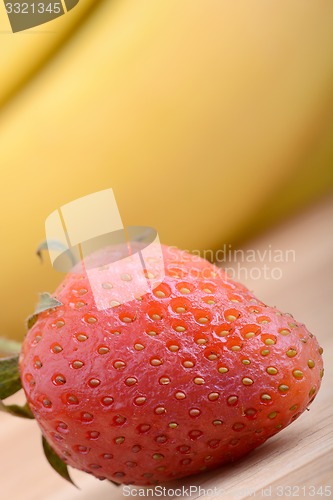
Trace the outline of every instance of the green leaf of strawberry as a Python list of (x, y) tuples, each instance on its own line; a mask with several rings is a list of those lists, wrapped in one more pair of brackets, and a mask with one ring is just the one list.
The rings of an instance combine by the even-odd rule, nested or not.
[(68, 481), (75, 486), (76, 486), (69, 474), (67, 465), (55, 452), (43, 435), (42, 438), (42, 443), (45, 456), (53, 469), (63, 478)]
[(26, 402), (24, 406), (14, 405), (16, 404), (10, 405), (5, 405), (1, 400), (0, 403), (0, 411), (2, 411), (10, 414), (14, 416), (30, 419), (34, 419), (35, 418), (29, 407), (28, 402), (27, 404)]
[(39, 314), (40, 313), (54, 308), (59, 307), (63, 304), (62, 303), (54, 297), (52, 297), (50, 293), (46, 292), (44, 292), (40, 294), (40, 296), (39, 301), (37, 305), (35, 310), (35, 314)]
[(20, 377), (18, 366), (19, 355), (11, 357), (5, 358), (0, 359), (0, 400), (3, 400), (17, 392), (22, 387)]
[(60, 307), (63, 304), (55, 298), (51, 296), (48, 292), (44, 292), (40, 294), (40, 296), (39, 301), (37, 305), (34, 313), (28, 317), (27, 322), (27, 328), (28, 330), (32, 328), (36, 322), (38, 318), (38, 314), (54, 308)]
[[(22, 388), (18, 366), (19, 355), (0, 359), (0, 410), (9, 414), (25, 418), (34, 419), (34, 416), (29, 407), (27, 402), (23, 407), (13, 404), (14, 405), (5, 405), (2, 400), (5, 399), (14, 394)], [(7, 348), (8, 344), (5, 340), (2, 345)]]

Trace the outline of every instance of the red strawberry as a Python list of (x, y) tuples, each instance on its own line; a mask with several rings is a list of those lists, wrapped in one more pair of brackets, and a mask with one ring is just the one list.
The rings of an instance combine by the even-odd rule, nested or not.
[[(258, 301), (245, 287), (228, 279), (224, 272), (203, 260), (172, 248), (163, 247), (167, 277), (154, 291), (136, 300), (102, 311), (97, 310), (86, 274), (69, 274), (54, 295), (64, 305), (39, 314), (37, 321), (29, 331), (23, 345), (20, 361), (21, 380), (30, 406), (48, 442), (67, 464), (95, 475), (121, 483), (152, 484), (184, 476), (215, 467), (245, 454), (288, 425), (300, 415), (312, 401), (318, 391), (323, 370), (321, 351), (315, 338), (306, 328), (291, 317)], [(110, 285), (104, 288), (110, 299), (114, 298), (115, 290)], [(125, 285), (131, 287), (131, 276), (126, 276)]]

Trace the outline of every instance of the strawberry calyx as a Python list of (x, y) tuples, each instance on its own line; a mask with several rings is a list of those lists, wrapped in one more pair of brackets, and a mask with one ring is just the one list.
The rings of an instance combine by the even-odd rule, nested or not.
[[(0, 337), (0, 411), (8, 413), (14, 416), (30, 419), (35, 419), (27, 401), (22, 407), (16, 404), (5, 405), (3, 400), (18, 392), (22, 387), (19, 369), (19, 353), (22, 345), (18, 342), (6, 339)], [(76, 486), (69, 474), (67, 465), (56, 453), (47, 441), (42, 435), (42, 443), (45, 456), (52, 468), (63, 478)], [(40, 294), (40, 298), (35, 311), (27, 320), (27, 325), (28, 331), (36, 323), (38, 316), (41, 312), (61, 306), (63, 304), (48, 293), (46, 292)]]
[(27, 328), (28, 330), (32, 328), (36, 322), (39, 314), (42, 312), (64, 305), (62, 303), (55, 298), (51, 296), (51, 294), (47, 292), (43, 292), (41, 293), (40, 294), (39, 301), (37, 305), (34, 313), (28, 317), (27, 322)]
[(53, 469), (63, 478), (72, 484), (77, 487), (71, 478), (69, 474), (67, 465), (56, 453), (45, 438), (46, 437), (42, 436), (42, 443), (44, 454), (47, 460)]
[(27, 402), (24, 406), (14, 405), (5, 405), (0, 399), (0, 411), (2, 411), (11, 414), (11, 415), (29, 419), (34, 419), (34, 415), (32, 413), (28, 404)]
[[(17, 342), (1, 338), (0, 339), (0, 352), (5, 353), (5, 357), (0, 358), (0, 410), (5, 411), (14, 415), (26, 418), (34, 418), (27, 402), (23, 407), (16, 405), (10, 405), (6, 406), (2, 401), (12, 395), (19, 391), (22, 387), (19, 370), (19, 355), (21, 344)], [(63, 304), (46, 292), (40, 294), (39, 301), (34, 313), (27, 319), (27, 326), (29, 330), (35, 323), (40, 313), (60, 306)], [(6, 356), (8, 354), (14, 354), (11, 356)]]
[(0, 361), (0, 400), (6, 399), (8, 397), (14, 394), (22, 388), (18, 366), (19, 355), (15, 355), (15, 356), (3, 358)]
[[(27, 403), (23, 406), (15, 405), (6, 405), (1, 401), (16, 393), (22, 388), (18, 365), (19, 356), (18, 354), (13, 356), (0, 359), (0, 411), (6, 412), (12, 415), (31, 419), (35, 419)], [(2, 349), (4, 350), (6, 341), (2, 339), (1, 340)]]

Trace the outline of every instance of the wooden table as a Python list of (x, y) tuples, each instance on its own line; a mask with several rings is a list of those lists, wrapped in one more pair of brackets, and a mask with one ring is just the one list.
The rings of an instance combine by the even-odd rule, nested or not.
[[(199, 486), (207, 490), (216, 488), (220, 489), (217, 496), (208, 491), (205, 499), (217, 498), (226, 499), (263, 498), (289, 498), (287, 486), (293, 486), (291, 493), (302, 498), (312, 498), (312, 487), (332, 486), (333, 474), (333, 331), (333, 200), (326, 200), (319, 205), (251, 243), (248, 247), (262, 253), (268, 248), (295, 251), (295, 262), (289, 261), (278, 264), (282, 274), (281, 279), (242, 280), (262, 300), (294, 315), (296, 319), (304, 322), (317, 337), (324, 349), (325, 375), (320, 392), (309, 412), (305, 412), (297, 421), (236, 464), (168, 485), (169, 488), (178, 487)], [(71, 471), (72, 477), (79, 486), (80, 491), (68, 484), (53, 472), (43, 456), (39, 430), (35, 421), (29, 421), (0, 414), (0, 467), (1, 475), (0, 498), (6, 500), (117, 500), (125, 499), (122, 489), (75, 470)], [(11, 401), (23, 400), (22, 395), (15, 395)], [(204, 497), (198, 492), (193, 492), (192, 498)], [(242, 263), (249, 271), (252, 264)], [(271, 268), (277, 265), (265, 261)], [(317, 491), (315, 498), (321, 498)]]

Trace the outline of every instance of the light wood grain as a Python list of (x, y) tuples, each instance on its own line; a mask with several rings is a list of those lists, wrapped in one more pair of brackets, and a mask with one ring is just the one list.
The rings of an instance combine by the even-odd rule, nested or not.
[[(208, 473), (169, 484), (169, 488), (194, 485), (207, 489), (220, 488), (219, 497), (226, 500), (252, 498), (264, 498), (262, 488), (272, 498), (287, 498), (287, 496), (278, 497), (278, 486), (304, 487), (332, 485), (333, 467), (333, 338), (332, 330), (333, 320), (333, 233), (333, 200), (328, 200), (252, 243), (248, 247), (263, 251), (270, 245), (276, 249), (295, 249), (295, 262), (280, 263), (283, 275), (281, 280), (245, 280), (245, 284), (255, 291), (256, 295), (267, 303), (292, 313), (296, 319), (304, 322), (317, 337), (324, 349), (325, 374), (321, 390), (310, 410), (301, 416), (297, 421), (239, 462)], [(40, 441), (40, 433), (35, 421), (26, 421), (0, 414), (0, 442), (1, 500), (8, 500), (117, 500), (124, 499), (122, 488), (117, 488), (106, 481), (101, 482), (90, 476), (78, 471), (71, 471), (73, 478), (81, 489), (77, 490), (56, 475), (44, 459)], [(310, 498), (309, 489), (305, 497), (300, 489), (299, 498)], [(24, 395), (19, 394), (10, 399), (17, 401)], [(202, 498), (200, 494), (194, 493), (191, 498)], [(206, 500), (218, 497), (208, 494)]]

